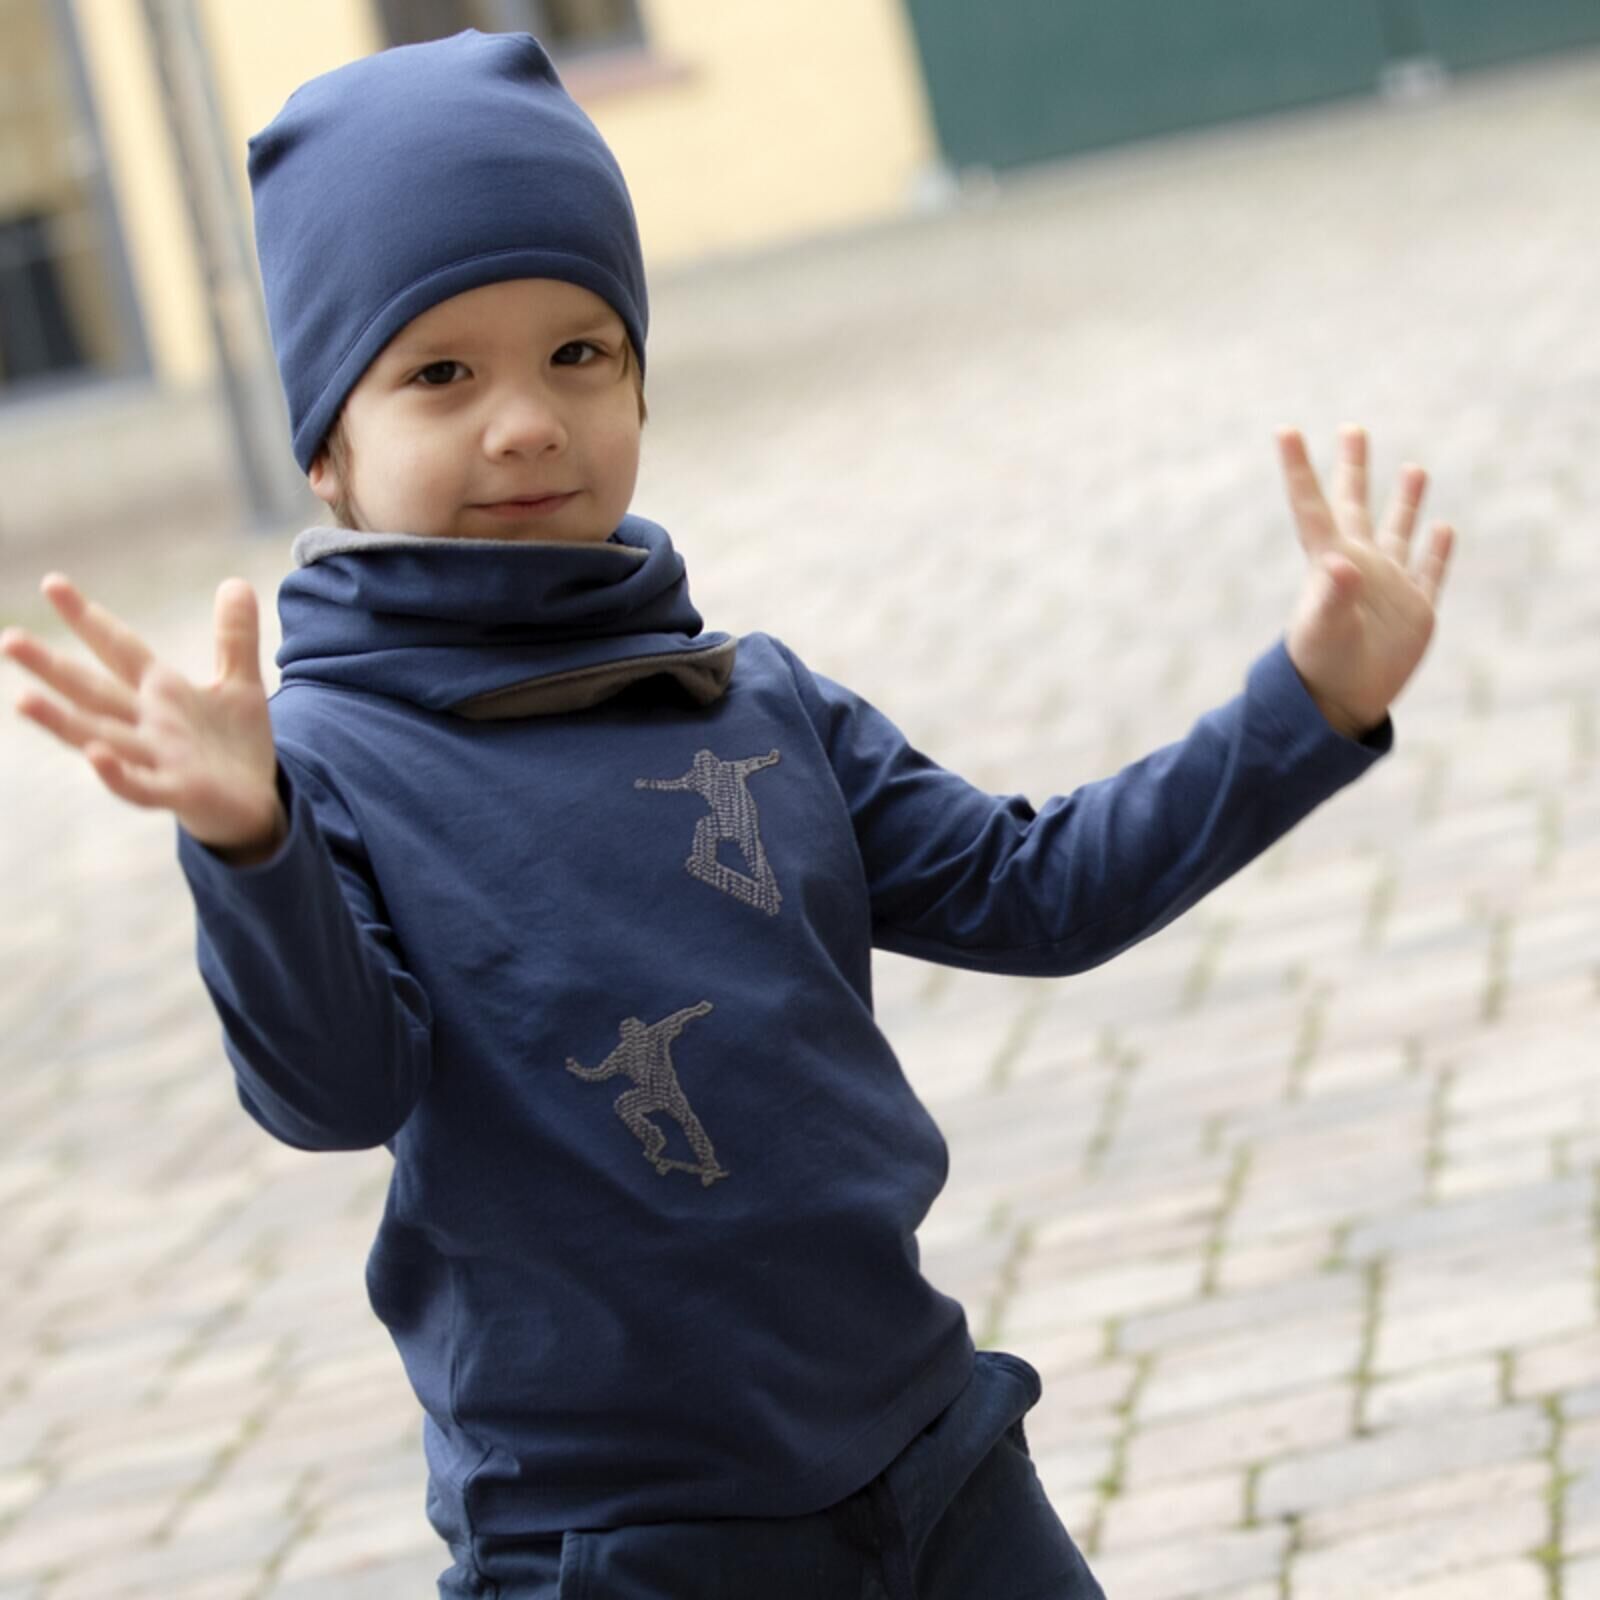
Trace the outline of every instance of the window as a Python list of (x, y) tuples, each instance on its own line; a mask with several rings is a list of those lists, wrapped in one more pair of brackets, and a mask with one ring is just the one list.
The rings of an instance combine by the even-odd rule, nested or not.
[(72, 378), (127, 371), (143, 366), (143, 353), (114, 225), (98, 145), (84, 109), (72, 40), (62, 31), (66, 9), (48, 0), (0, 0), (0, 168), (0, 399)]
[(638, 45), (644, 37), (636, 0), (377, 0), (386, 39), (394, 45), (446, 37), (469, 27), (488, 32), (529, 32), (540, 38), (553, 55), (564, 57)]

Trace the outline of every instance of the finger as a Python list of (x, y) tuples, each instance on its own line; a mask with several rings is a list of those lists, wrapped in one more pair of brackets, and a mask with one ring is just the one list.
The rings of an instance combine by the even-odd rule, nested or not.
[(62, 618), (109, 670), (130, 687), (135, 686), (153, 657), (149, 649), (135, 633), (104, 607), (88, 600), (64, 575), (56, 573), (45, 577), (40, 588)]
[(1402, 470), (1393, 495), (1386, 510), (1379, 536), (1379, 543), (1384, 552), (1404, 564), (1407, 559), (1419, 509), (1428, 482), (1426, 470), (1417, 465), (1408, 463)]
[(1454, 529), (1447, 523), (1437, 523), (1431, 528), (1428, 546), (1418, 569), (1417, 582), (1421, 591), (1430, 604), (1435, 603), (1442, 589), (1455, 543)]
[(1360, 569), (1346, 557), (1331, 551), (1324, 554), (1319, 563), (1319, 590), (1316, 600), (1316, 609), (1323, 618), (1330, 618), (1353, 603), (1363, 587), (1364, 579)]
[(105, 744), (93, 742), (83, 752), (106, 789), (129, 803), (146, 808), (171, 808), (174, 790), (170, 781), (147, 769), (132, 765), (122, 760)]
[(131, 692), (119, 682), (47, 647), (21, 629), (8, 629), (0, 638), (0, 652), (85, 711), (132, 722), (136, 711), (136, 701)]
[(1341, 521), (1347, 532), (1363, 537), (1371, 536), (1368, 470), (1368, 439), (1364, 429), (1356, 425), (1347, 425), (1339, 431), (1339, 461), (1336, 477), (1335, 498)]
[(143, 767), (153, 766), (153, 758), (146, 744), (124, 725), (111, 719), (89, 717), (44, 695), (25, 693), (15, 701), (18, 712), (68, 745), (81, 751), (98, 742), (112, 751), (121, 759)]
[(258, 605), (254, 590), (246, 580), (231, 577), (218, 586), (214, 606), (214, 627), (217, 675), (219, 679), (233, 679), (261, 685)]
[(1281, 466), (1284, 474), (1291, 507), (1302, 547), (1312, 556), (1337, 541), (1337, 528), (1307, 454), (1303, 438), (1297, 430), (1282, 427), (1277, 434)]

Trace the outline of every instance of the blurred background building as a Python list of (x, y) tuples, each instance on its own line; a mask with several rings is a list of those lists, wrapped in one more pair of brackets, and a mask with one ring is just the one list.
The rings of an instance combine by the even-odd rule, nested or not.
[(1116, 0), (631, 0), (0, 0), (0, 553), (112, 528), (132, 534), (167, 520), (290, 523), (306, 508), (288, 449), (254, 284), (244, 160), (246, 142), (303, 80), (365, 52), (470, 28), (533, 30), (551, 46), (570, 88), (614, 147), (633, 187), (648, 259), (655, 271), (886, 219), (948, 199), (966, 178), (1193, 126), (1346, 96), (1434, 89), (1457, 71), (1600, 42), (1600, 0)]

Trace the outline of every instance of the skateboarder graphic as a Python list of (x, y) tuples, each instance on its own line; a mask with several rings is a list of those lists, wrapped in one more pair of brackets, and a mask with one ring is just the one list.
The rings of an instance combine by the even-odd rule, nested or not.
[[(569, 1056), (565, 1069), (586, 1082), (600, 1081), (623, 1073), (636, 1085), (618, 1097), (613, 1108), (632, 1133), (641, 1141), (645, 1157), (661, 1176), (675, 1170), (698, 1175), (704, 1188), (730, 1174), (719, 1165), (710, 1139), (682, 1091), (670, 1055), (670, 1045), (693, 1020), (711, 1013), (712, 1003), (702, 1001), (649, 1026), (632, 1016), (620, 1023), (620, 1044), (600, 1065), (588, 1069)], [(651, 1117), (663, 1111), (679, 1123), (697, 1160), (689, 1162), (663, 1156), (668, 1135)]]
[[(687, 773), (672, 779), (637, 779), (636, 789), (697, 793), (710, 807), (711, 815), (698, 819), (686, 868), (692, 876), (769, 915), (777, 915), (782, 897), (760, 839), (758, 811), (746, 783), (751, 774), (777, 764), (781, 754), (775, 749), (763, 756), (731, 761), (721, 761), (708, 749), (697, 751)], [(749, 869), (743, 873), (719, 860), (718, 847), (724, 840), (736, 846)]]

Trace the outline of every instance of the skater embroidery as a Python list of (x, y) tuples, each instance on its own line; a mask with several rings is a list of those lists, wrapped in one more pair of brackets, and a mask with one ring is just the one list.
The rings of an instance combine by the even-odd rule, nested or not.
[[(690, 854), (685, 864), (690, 875), (769, 915), (777, 915), (782, 897), (760, 839), (758, 810), (747, 786), (750, 775), (778, 763), (781, 754), (775, 749), (763, 756), (723, 762), (709, 750), (698, 750), (688, 772), (675, 779), (636, 779), (636, 789), (695, 793), (707, 802), (712, 814), (697, 820)], [(719, 847), (725, 842), (737, 847), (747, 870), (743, 872), (719, 859)]]
[[(711, 1002), (700, 1002), (647, 1027), (635, 1016), (620, 1023), (620, 1045), (597, 1067), (587, 1068), (569, 1056), (565, 1069), (584, 1081), (595, 1082), (623, 1073), (635, 1084), (614, 1102), (614, 1110), (643, 1146), (643, 1154), (661, 1176), (678, 1170), (699, 1176), (703, 1188), (730, 1174), (718, 1163), (711, 1141), (684, 1095), (670, 1056), (670, 1045), (691, 1021), (712, 1012)], [(663, 1156), (669, 1135), (652, 1119), (652, 1114), (664, 1112), (680, 1125), (696, 1158), (691, 1162)]]

